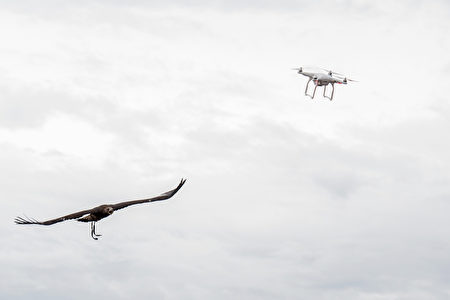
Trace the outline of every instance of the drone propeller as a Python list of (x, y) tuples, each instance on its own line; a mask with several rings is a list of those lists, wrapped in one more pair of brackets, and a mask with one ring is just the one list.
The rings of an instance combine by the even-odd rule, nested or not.
[(338, 79), (343, 80), (343, 83), (347, 83), (348, 81), (357, 82), (359, 81), (348, 78), (344, 76), (334, 76)]
[(342, 81), (343, 84), (347, 84), (348, 81), (354, 82), (358, 82), (358, 81), (344, 77), (345, 78), (340, 78), (344, 81)]
[(303, 68), (301, 67), (299, 68), (292, 68), (292, 70), (296, 70), (299, 72), (297, 73), (302, 73), (303, 72)]
[(304, 65), (298, 68), (292, 68), (292, 70), (296, 70), (300, 72), (298, 73), (302, 73), (305, 68), (310, 72), (309, 70), (311, 69), (311, 71), (319, 69), (326, 70), (324, 69), (313, 66), (308, 65)]
[(320, 69), (327, 72), (329, 76), (338, 75), (345, 76), (342, 74), (338, 73), (331, 70), (329, 70), (322, 68), (318, 68)]

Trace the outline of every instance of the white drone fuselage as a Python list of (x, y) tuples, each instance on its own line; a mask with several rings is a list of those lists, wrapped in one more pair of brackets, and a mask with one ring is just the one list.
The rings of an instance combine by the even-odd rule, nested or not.
[[(322, 69), (328, 73), (316, 72), (304, 72), (302, 67), (294, 69), (298, 70), (298, 74), (300, 74), (309, 78), (308, 82), (307, 82), (305, 91), (305, 95), (310, 97), (313, 99), (318, 86), (324, 86), (323, 97), (327, 98), (331, 100), (333, 99), (334, 91), (334, 84), (347, 84), (348, 80), (351, 81), (355, 81), (344, 77), (338, 76), (334, 76), (333, 72), (328, 70)], [(310, 81), (314, 81), (313, 82), (315, 86), (312, 95), (308, 93), (308, 88)], [(326, 89), (328, 85), (331, 85), (331, 95), (326, 95)], [(342, 75), (337, 73), (336, 75)]]
[(338, 83), (339, 84), (346, 84), (347, 82), (338, 78), (333, 77), (327, 74), (319, 73), (314, 73), (302, 72), (298, 74), (301, 74), (308, 77), (313, 80), (314, 84), (317, 86), (324, 86), (330, 84)]

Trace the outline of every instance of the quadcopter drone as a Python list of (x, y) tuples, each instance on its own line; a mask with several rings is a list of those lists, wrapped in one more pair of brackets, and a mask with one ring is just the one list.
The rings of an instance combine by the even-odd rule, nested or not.
[[(312, 100), (315, 95), (316, 90), (318, 86), (324, 86), (323, 97), (330, 99), (330, 102), (333, 98), (334, 92), (334, 83), (341, 84), (347, 84), (348, 81), (352, 81), (356, 82), (356, 80), (350, 79), (339, 73), (333, 72), (329, 70), (318, 68), (328, 73), (318, 72), (304, 72), (302, 67), (299, 68), (295, 68), (292, 70), (297, 70), (299, 74), (309, 77), (306, 87), (305, 91), (305, 95), (311, 97)], [(308, 94), (308, 85), (312, 79), (315, 85), (314, 90), (312, 95)], [(332, 88), (331, 96), (326, 95), (326, 88), (330, 83)]]

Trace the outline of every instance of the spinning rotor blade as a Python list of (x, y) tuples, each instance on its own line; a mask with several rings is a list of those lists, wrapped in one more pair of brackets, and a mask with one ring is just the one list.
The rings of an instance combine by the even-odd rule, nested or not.
[(331, 70), (329, 70), (322, 68), (318, 68), (320, 69), (327, 72), (328, 74), (333, 75), (337, 75), (346, 76), (340, 73), (335, 72)]
[(292, 68), (292, 70), (298, 70), (296, 71), (307, 69), (308, 72), (313, 72), (319, 70), (326, 70), (318, 67), (307, 65), (303, 65), (297, 68)]
[(344, 81), (345, 82), (351, 81), (353, 82), (357, 82), (359, 81), (355, 80), (342, 76), (334, 76), (338, 79), (340, 79)]
[(292, 70), (296, 70), (297, 72), (301, 74), (303, 71), (303, 67), (298, 67), (300, 68), (292, 68)]

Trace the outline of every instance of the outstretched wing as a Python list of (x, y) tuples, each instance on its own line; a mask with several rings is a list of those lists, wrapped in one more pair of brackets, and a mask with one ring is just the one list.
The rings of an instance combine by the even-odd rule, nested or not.
[(170, 198), (177, 193), (179, 189), (183, 186), (186, 180), (187, 179), (182, 179), (178, 186), (174, 189), (172, 190), (155, 197), (146, 199), (128, 201), (119, 203), (110, 206), (115, 210), (118, 210), (126, 207), (132, 205), (150, 202), (165, 200)]
[(32, 218), (24, 217), (16, 217), (15, 219), (15, 223), (18, 224), (33, 224), (46, 225), (50, 225), (67, 220), (80, 218), (81, 217), (91, 212), (91, 208), (90, 210), (85, 210), (74, 213), (64, 216), (50, 220), (49, 220), (42, 222), (36, 220)]

